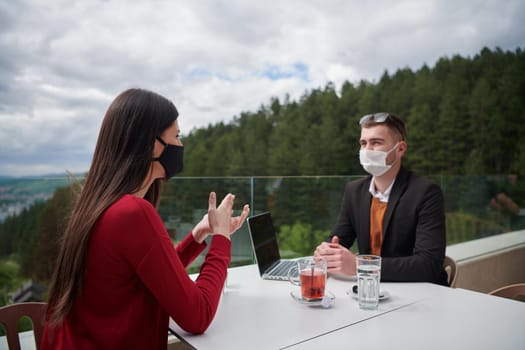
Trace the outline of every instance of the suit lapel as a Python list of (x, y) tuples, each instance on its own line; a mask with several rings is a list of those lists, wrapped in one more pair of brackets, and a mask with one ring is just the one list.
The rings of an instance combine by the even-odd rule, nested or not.
[(390, 194), (387, 207), (383, 221), (383, 226), (384, 226), (382, 234), (383, 240), (384, 241), (394, 210), (398, 204), (401, 194), (404, 193), (405, 189), (407, 185), (409, 172), (402, 168), (401, 168), (397, 176)]
[(359, 247), (359, 252), (363, 254), (370, 252), (370, 211), (371, 201), (372, 197), (369, 191), (371, 176), (368, 180), (364, 182), (359, 195), (359, 198), (363, 198), (363, 202), (360, 205), (360, 213), (359, 217), (361, 218), (359, 225), (360, 229), (359, 230), (360, 235), (359, 236), (358, 242), (362, 242), (362, 246)]

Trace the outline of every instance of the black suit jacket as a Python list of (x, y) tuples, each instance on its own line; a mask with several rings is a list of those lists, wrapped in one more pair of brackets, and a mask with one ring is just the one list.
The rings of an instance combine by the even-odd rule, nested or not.
[[(429, 282), (447, 285), (447, 276), (443, 266), (446, 244), (446, 236), (444, 202), (443, 194), (439, 186), (401, 167), (390, 194), (383, 222), (383, 240), (381, 252), (382, 260), (381, 281)], [(338, 236), (343, 246), (350, 248), (356, 239), (360, 254), (370, 254), (370, 209), (372, 196), (369, 191), (370, 182), (372, 177), (368, 177), (350, 182), (346, 184), (340, 212), (332, 234)]]

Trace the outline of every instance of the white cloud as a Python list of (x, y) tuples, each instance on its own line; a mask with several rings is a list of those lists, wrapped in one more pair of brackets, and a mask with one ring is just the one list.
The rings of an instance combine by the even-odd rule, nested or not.
[(131, 86), (144, 87), (160, 93), (173, 100), (181, 114), (180, 123), (185, 132), (222, 121), (227, 122), (244, 111), (255, 111), (273, 97), (298, 99), (305, 91), (325, 86), (330, 80), (338, 87), (345, 81), (357, 82), (362, 79), (376, 81), (386, 69), (390, 72), (406, 67), (417, 69), (424, 64), (433, 65), (441, 56), (474, 55), (484, 47), (514, 50), (525, 45), (525, 3), (520, 0), (501, 1), (497, 0), (402, 0), (398, 1), (296, 0), (273, 2), (235, 0), (224, 2), (210, 0), (194, 1), (145, 0), (131, 2), (123, 0), (92, 1), (72, 0), (11, 0), (0, 3), (0, 156), (0, 174), (18, 175), (87, 170), (101, 121), (108, 105), (117, 94)]

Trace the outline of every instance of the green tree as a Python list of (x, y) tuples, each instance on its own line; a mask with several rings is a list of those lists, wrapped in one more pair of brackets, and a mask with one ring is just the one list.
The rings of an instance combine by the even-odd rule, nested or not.
[(19, 266), (15, 261), (11, 260), (0, 260), (0, 306), (3, 306), (7, 304), (11, 301), (10, 297), (10, 293), (14, 291), (19, 284), (20, 283)]
[(405, 165), (417, 172), (423, 174), (431, 174), (435, 170), (435, 166), (433, 162), (433, 155), (436, 150), (437, 140), (436, 141), (435, 127), (438, 123), (438, 115), (432, 111), (428, 104), (421, 104), (413, 107), (407, 117), (407, 138), (408, 150), (404, 157)]
[(303, 224), (300, 222), (296, 222), (292, 225), (281, 225), (278, 237), (279, 246), (282, 251), (288, 252), (290, 257), (295, 257), (312, 255), (318, 244), (323, 241), (329, 236), (330, 232), (329, 230), (314, 230), (311, 224)]
[(40, 225), (32, 243), (28, 246), (30, 253), (25, 256), (22, 262), (22, 270), (24, 275), (29, 277), (36, 281), (46, 282), (50, 280), (55, 266), (55, 260), (59, 252), (59, 242), (64, 233), (72, 209), (74, 193), (71, 187), (58, 188), (54, 195), (48, 202), (42, 214)]

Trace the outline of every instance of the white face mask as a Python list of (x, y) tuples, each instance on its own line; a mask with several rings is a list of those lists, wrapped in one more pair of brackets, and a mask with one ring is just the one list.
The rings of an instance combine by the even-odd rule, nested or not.
[(392, 151), (396, 149), (400, 142), (398, 142), (388, 151), (378, 151), (362, 149), (359, 154), (361, 164), (365, 171), (369, 173), (374, 176), (380, 176), (387, 172), (392, 166), (395, 162), (389, 165), (386, 164), (386, 158)]

